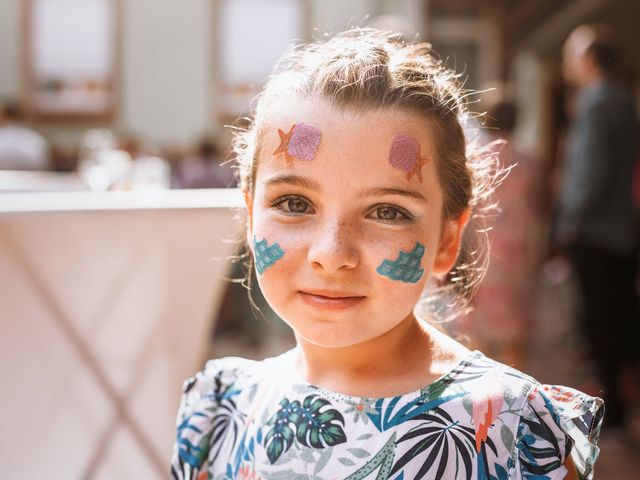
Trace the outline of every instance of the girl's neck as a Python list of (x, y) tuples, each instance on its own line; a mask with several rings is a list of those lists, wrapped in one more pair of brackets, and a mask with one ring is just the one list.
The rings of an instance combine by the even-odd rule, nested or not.
[(307, 342), (301, 338), (297, 337), (298, 351), (295, 359), (297, 372), (309, 383), (322, 388), (356, 396), (382, 397), (396, 395), (419, 389), (448, 371), (450, 364), (455, 364), (467, 350), (430, 325), (410, 315), (394, 328), (381, 336), (363, 343), (351, 346), (338, 348), (324, 348)]

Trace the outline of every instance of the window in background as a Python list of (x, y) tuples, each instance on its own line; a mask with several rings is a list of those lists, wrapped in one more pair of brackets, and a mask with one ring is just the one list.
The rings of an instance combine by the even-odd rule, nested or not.
[(486, 16), (478, 16), (474, 10), (466, 16), (452, 16), (433, 17), (429, 28), (430, 38), (436, 52), (444, 59), (447, 66), (463, 74), (462, 78), (465, 82), (465, 88), (478, 89), (483, 87), (487, 81), (499, 78), (499, 34)]
[(114, 114), (116, 103), (118, 60), (118, 29), (120, 0), (26, 0), (25, 5), (26, 86), (25, 99), (26, 112), (33, 118), (53, 118), (57, 119), (72, 118), (110, 119)]
[(219, 104), (217, 110), (222, 118), (234, 118), (246, 112), (252, 97), (258, 93), (277, 60), (293, 40), (303, 41), (307, 39), (309, 10), (308, 0), (218, 0), (216, 12), (218, 23), (216, 39), (218, 65), (216, 69), (216, 79), (219, 90)]

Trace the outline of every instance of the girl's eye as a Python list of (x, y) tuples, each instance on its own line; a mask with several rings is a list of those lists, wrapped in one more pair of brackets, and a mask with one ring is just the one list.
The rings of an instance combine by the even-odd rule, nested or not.
[(380, 220), (384, 222), (395, 223), (407, 221), (411, 220), (413, 217), (410, 213), (403, 209), (402, 208), (390, 205), (380, 205), (375, 207), (370, 215), (376, 220)]
[(395, 220), (398, 214), (398, 210), (391, 207), (386, 206), (384, 207), (380, 207), (376, 210), (377, 218), (382, 219), (389, 220)]
[(296, 196), (288, 196), (275, 200), (271, 205), (275, 207), (285, 212), (285, 213), (296, 214), (310, 213), (311, 209), (309, 202), (302, 197)]

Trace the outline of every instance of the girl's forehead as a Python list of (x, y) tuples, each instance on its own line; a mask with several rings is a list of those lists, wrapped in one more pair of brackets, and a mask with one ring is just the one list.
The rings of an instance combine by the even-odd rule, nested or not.
[(418, 190), (430, 185), (433, 176), (435, 152), (432, 126), (427, 117), (410, 111), (395, 108), (358, 110), (338, 108), (325, 101), (292, 100), (272, 105), (261, 133), (261, 145), (257, 171), (259, 180), (260, 174), (301, 172), (331, 180), (349, 179), (353, 181), (382, 181), (410, 185)]
[(369, 140), (373, 137), (378, 138), (382, 136), (391, 138), (395, 133), (410, 133), (421, 140), (431, 142), (432, 129), (428, 117), (409, 110), (395, 107), (361, 108), (336, 106), (325, 100), (313, 99), (291, 99), (284, 101), (275, 102), (268, 107), (263, 136), (292, 124), (303, 123), (316, 126), (325, 136), (332, 135), (338, 138), (353, 141), (363, 138)]

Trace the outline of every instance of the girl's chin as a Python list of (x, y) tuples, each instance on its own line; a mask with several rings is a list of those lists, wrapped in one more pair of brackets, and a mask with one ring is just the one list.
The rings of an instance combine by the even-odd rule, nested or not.
[(341, 339), (333, 341), (327, 341), (327, 337), (320, 337), (316, 338), (307, 336), (303, 337), (299, 335), (298, 338), (298, 344), (302, 339), (305, 344), (313, 346), (315, 348), (319, 348), (323, 349), (332, 350), (347, 348), (356, 346), (360, 344), (365, 342), (356, 340), (351, 341), (347, 339)]
[(374, 332), (362, 327), (354, 327), (353, 324), (349, 325), (341, 325), (337, 323), (329, 324), (325, 323), (320, 325), (307, 326), (293, 325), (289, 324), (294, 331), (298, 344), (303, 343), (316, 348), (331, 349), (336, 349), (354, 347), (365, 343), (379, 337), (386, 332)]

